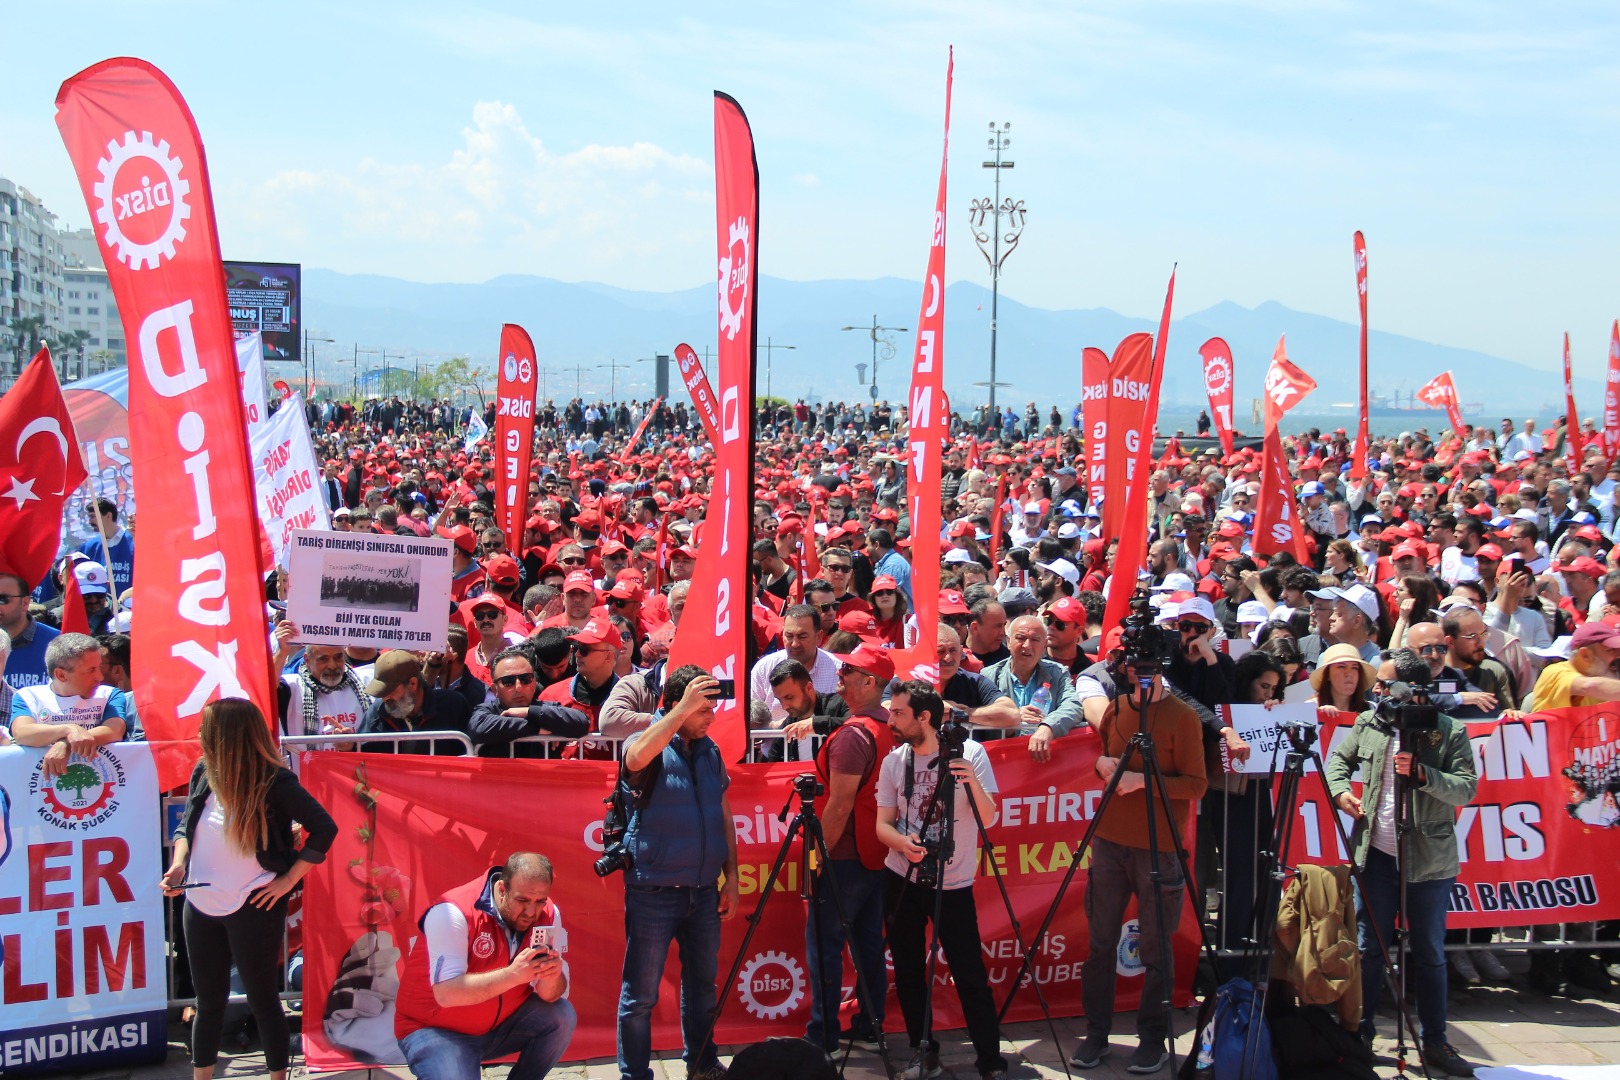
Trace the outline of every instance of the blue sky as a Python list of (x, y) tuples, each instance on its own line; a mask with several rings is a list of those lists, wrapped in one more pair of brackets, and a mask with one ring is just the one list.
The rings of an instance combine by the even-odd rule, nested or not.
[(1108, 3), (604, 4), (282, 3), (80, 2), (24, 5), (6, 14), (7, 60), (0, 68), (0, 173), (37, 192), (71, 225), (87, 218), (52, 118), (59, 81), (109, 54), (140, 55), (163, 67), (189, 99), (209, 152), (225, 255), (427, 280), (475, 281), (510, 272), (660, 291), (713, 279), (712, 89), (733, 93), (751, 115), (762, 173), (761, 271), (792, 279), (921, 277), (939, 158), (946, 46), (957, 46), (948, 277), (989, 282), (966, 226), (968, 203), (991, 187), (982, 163), (988, 122), (1011, 121), (1015, 167), (1002, 191), (1027, 203), (1028, 229), (1002, 280), (1005, 293), (1036, 306), (1155, 314), (1171, 263), (1180, 261), (1178, 311), (1266, 300), (1353, 321), (1352, 231), (1367, 232), (1375, 327), (1552, 368), (1567, 328), (1582, 372), (1597, 375), (1620, 303), (1620, 15), (1612, 4), (1311, 0), (1144, 0)]

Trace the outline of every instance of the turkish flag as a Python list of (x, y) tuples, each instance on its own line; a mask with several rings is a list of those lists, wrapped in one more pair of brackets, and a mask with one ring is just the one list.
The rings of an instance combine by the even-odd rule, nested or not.
[(1284, 338), (1280, 338), (1264, 380), (1265, 407), (1264, 416), (1264, 429), (1268, 433), (1274, 430), (1283, 415), (1302, 400), (1318, 386), (1315, 380), (1289, 360), (1286, 354)]
[(73, 423), (47, 349), (42, 347), (9, 392), (0, 401), (0, 498), (13, 500), (4, 529), (0, 531), (0, 570), (20, 576), (30, 589), (42, 582), (50, 568), (58, 547), (63, 509), (66, 499), (87, 477)]

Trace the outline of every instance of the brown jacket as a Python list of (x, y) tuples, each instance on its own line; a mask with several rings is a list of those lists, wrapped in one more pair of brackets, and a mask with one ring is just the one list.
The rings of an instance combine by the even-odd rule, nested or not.
[(1348, 865), (1327, 866), (1303, 865), (1284, 891), (1273, 936), (1272, 977), (1290, 983), (1303, 1005), (1335, 1005), (1340, 1024), (1347, 1030), (1358, 1030), (1362, 1011), (1361, 968), (1351, 873)]

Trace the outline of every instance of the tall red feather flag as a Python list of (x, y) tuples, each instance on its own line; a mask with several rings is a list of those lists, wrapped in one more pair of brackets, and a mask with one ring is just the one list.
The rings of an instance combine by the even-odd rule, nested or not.
[(1363, 233), (1359, 230), (1354, 233), (1354, 258), (1360, 319), (1359, 360), (1360, 391), (1358, 425), (1352, 460), (1351, 478), (1362, 479), (1367, 475), (1370, 446), (1369, 423), (1368, 346), (1369, 338), (1367, 256)]
[(1612, 327), (1606, 376), (1604, 419), (1604, 437), (1605, 455), (1611, 464), (1620, 456), (1620, 320), (1616, 320)]
[(63, 633), (79, 633), (88, 635), (90, 631), (89, 621), (77, 575), (73, 570), (73, 564), (65, 565), (62, 577), (62, 602), (60, 628)]
[(1571, 475), (1579, 471), (1581, 462), (1581, 431), (1573, 392), (1571, 350), (1569, 334), (1565, 332), (1563, 338), (1563, 375), (1566, 400), (1566, 428), (1565, 451), (1569, 471)]
[(1266, 555), (1288, 550), (1302, 566), (1311, 564), (1303, 530), (1298, 522), (1294, 491), (1278, 430), (1273, 426), (1264, 434), (1260, 488), (1256, 504), (1256, 512), (1252, 549), (1257, 554)]
[(131, 350), (128, 403), (133, 480), (145, 506), (162, 508), (161, 541), (138, 545), (134, 572), (141, 594), (140, 632), (134, 638), (134, 688), (142, 722), (155, 749), (160, 785), (166, 791), (186, 782), (199, 753), (196, 736), (203, 708), (221, 697), (251, 698), (274, 731), (276, 713), (258, 562), (257, 515), (237, 512), (242, 496), (254, 490), (240, 383), (206, 162), (194, 118), (171, 81), (148, 62), (119, 57), (98, 64), (66, 80), (58, 94), (56, 119), (80, 183)]
[(993, 513), (991, 533), (988, 550), (989, 557), (993, 566), (997, 563), (1006, 520), (1006, 507), (1008, 487), (1008, 476), (1004, 473), (998, 476), (994, 499), (995, 505)]
[(1145, 482), (1151, 458), (1151, 416), (1144, 404), (1153, 401), (1152, 384), (1163, 370), (1151, 363), (1156, 346), (1150, 334), (1131, 334), (1117, 347), (1111, 364), (1109, 414), (1109, 479), (1106, 506), (1117, 506), (1118, 534), (1119, 544), (1115, 559), (1103, 626), (1105, 632), (1122, 621), (1145, 559), (1148, 536), (1148, 497), (1151, 486)]
[(758, 283), (758, 169), (750, 126), (740, 105), (728, 95), (716, 91), (714, 112), (718, 271), (719, 346), (715, 388), (719, 422), (714, 467), (702, 541), (685, 612), (671, 647), (669, 669), (694, 662), (722, 679), (736, 679), (737, 698), (715, 702), (716, 718), (709, 731), (727, 762), (739, 761), (747, 748), (748, 691), (745, 666), (749, 655), (751, 555), (749, 541), (753, 484), (754, 407), (754, 369)]
[(1198, 349), (1204, 363), (1204, 377), (1206, 393), (1223, 453), (1229, 456), (1234, 452), (1233, 415), (1235, 374), (1233, 359), (1229, 345), (1221, 337), (1211, 337)]
[(495, 519), (504, 534), (508, 551), (519, 551), (528, 513), (530, 468), (532, 463), (535, 424), (534, 419), (536, 395), (536, 352), (530, 336), (521, 326), (509, 323), (502, 326), (500, 337), (495, 433), (496, 496)]
[(949, 437), (949, 406), (944, 397), (945, 263), (949, 132), (955, 50), (951, 50), (947, 64), (942, 159), (934, 211), (931, 218), (929, 252), (918, 317), (908, 406), (909, 432), (908, 490), (912, 571), (912, 588), (917, 634), (912, 647), (896, 660), (897, 670), (907, 667), (937, 670), (937, 648), (941, 543), (941, 517), (942, 449)]
[[(31, 589), (45, 578), (56, 555), (64, 507), (69, 496), (83, 483), (87, 475), (78, 440), (48, 349), (42, 347), (0, 402), (0, 500), (14, 500), (6, 510), (6, 527), (0, 531), (0, 570), (20, 576)], [(32, 442), (37, 436), (44, 436), (43, 442)]]
[(1088, 499), (1092, 508), (1102, 508), (1105, 537), (1118, 535), (1116, 530), (1109, 529), (1109, 504), (1105, 499), (1107, 488), (1107, 454), (1109, 417), (1110, 359), (1102, 349), (1087, 346), (1082, 352), (1082, 371), (1083, 387), (1082, 410)]

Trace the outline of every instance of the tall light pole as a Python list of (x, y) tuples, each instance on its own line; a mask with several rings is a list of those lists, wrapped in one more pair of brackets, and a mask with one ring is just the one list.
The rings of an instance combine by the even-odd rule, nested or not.
[(771, 378), (773, 353), (775, 349), (795, 350), (796, 346), (790, 345), (775, 346), (769, 336), (765, 346), (756, 346), (756, 348), (765, 350), (767, 354), (767, 385), (765, 398), (769, 399), (772, 395), (772, 382)]
[(627, 363), (619, 363), (611, 359), (606, 364), (597, 364), (596, 368), (610, 368), (610, 404), (616, 404), (616, 372), (620, 369), (628, 369), (631, 365)]
[(576, 375), (576, 398), (582, 400), (581, 385), (581, 381), (582, 371), (589, 369), (584, 365), (575, 365), (562, 368), (563, 373), (572, 369)]
[(306, 403), (311, 393), (311, 372), (313, 361), (310, 346), (312, 342), (327, 343), (335, 343), (335, 339), (323, 337), (312, 337), (310, 332), (307, 328), (303, 331), (304, 339), (304, 345), (303, 356), (305, 380), (304, 378)]
[(839, 328), (843, 331), (859, 331), (869, 333), (872, 343), (872, 367), (869, 397), (874, 401), (878, 399), (877, 374), (879, 357), (878, 352), (879, 343), (883, 344), (883, 354), (882, 359), (887, 360), (894, 357), (896, 351), (893, 339), (880, 337), (881, 333), (906, 333), (910, 328), (880, 326), (875, 312), (871, 326), (846, 326)]
[[(970, 206), (970, 226), (976, 243), (989, 264), (992, 278), (992, 310), (990, 344), (989, 406), (992, 413), (996, 413), (996, 389), (1000, 384), (996, 382), (999, 279), (1003, 263), (1017, 246), (1025, 224), (1025, 208), (1022, 200), (1002, 199), (999, 188), (1002, 169), (1013, 169), (1015, 163), (1001, 156), (1010, 145), (1010, 122), (999, 125), (992, 121), (989, 125), (990, 136), (987, 145), (995, 154), (994, 160), (982, 162), (984, 168), (994, 170), (995, 193), (992, 200), (975, 199)], [(989, 233), (984, 229), (986, 216), (993, 216), (993, 224)], [(1008, 219), (1005, 230), (1002, 221), (1004, 216)]]

